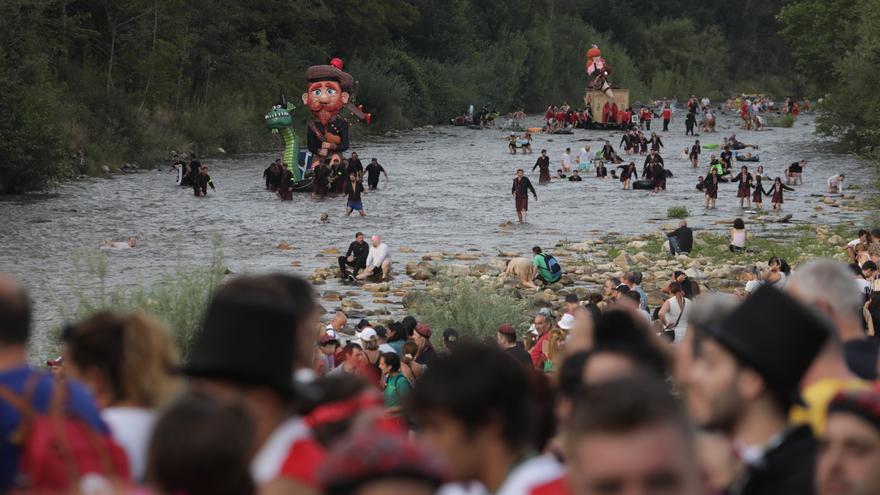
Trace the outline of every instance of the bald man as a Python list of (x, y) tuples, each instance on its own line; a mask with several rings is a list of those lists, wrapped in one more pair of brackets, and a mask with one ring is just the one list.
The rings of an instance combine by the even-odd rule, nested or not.
[(389, 276), (391, 263), (389, 255), (389, 248), (381, 239), (378, 235), (371, 236), (371, 245), (366, 263), (367, 265), (361, 274), (356, 277), (360, 280), (364, 280), (381, 274), (382, 280), (388, 280)]

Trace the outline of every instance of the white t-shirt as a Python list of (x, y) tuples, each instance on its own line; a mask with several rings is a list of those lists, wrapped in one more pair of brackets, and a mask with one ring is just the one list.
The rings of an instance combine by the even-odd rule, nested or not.
[(847, 245), (848, 248), (854, 248), (862, 241), (858, 238), (849, 242)]
[(860, 277), (856, 279), (857, 285), (861, 294), (871, 294), (871, 283)]
[(310, 429), (300, 417), (294, 417), (287, 420), (276, 428), (254, 456), (250, 466), (250, 471), (256, 485), (261, 486), (277, 478), (293, 443), (310, 437)]
[(368, 267), (380, 267), (383, 262), (388, 258), (390, 261), (389, 254), (389, 250), (388, 246), (384, 243), (380, 243), (379, 247), (370, 246), (368, 257), (366, 263)]
[(145, 474), (148, 445), (157, 416), (156, 411), (150, 409), (133, 407), (109, 407), (100, 412), (101, 417), (108, 426), (115, 441), (122, 447), (126, 454), (133, 479), (137, 481), (142, 481)]
[(744, 290), (746, 290), (744, 291), (750, 294), (759, 288), (762, 284), (762, 282), (758, 280), (751, 280), (746, 283)]
[(571, 154), (567, 153), (564, 153), (562, 158), (563, 166), (566, 168), (570, 168), (571, 164)]
[(594, 153), (591, 151), (581, 150), (578, 155), (578, 161), (583, 164), (585, 163), (589, 164), (594, 159)]
[(838, 175), (834, 175), (828, 179), (827, 183), (830, 188), (835, 188), (839, 192), (843, 190), (843, 184), (844, 180), (840, 179)]

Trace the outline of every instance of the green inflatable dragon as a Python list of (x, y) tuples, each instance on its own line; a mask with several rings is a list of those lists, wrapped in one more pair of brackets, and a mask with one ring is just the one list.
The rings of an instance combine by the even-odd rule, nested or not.
[(273, 106), (271, 110), (265, 115), (265, 123), (267, 128), (274, 134), (280, 134), (285, 146), (284, 150), (283, 161), (292, 173), (294, 181), (300, 181), (303, 179), (302, 172), (298, 164), (299, 154), (299, 149), (298, 138), (292, 127), (292, 120), (291, 113), (295, 108), (293, 104), (286, 101), (282, 95), (280, 104)]

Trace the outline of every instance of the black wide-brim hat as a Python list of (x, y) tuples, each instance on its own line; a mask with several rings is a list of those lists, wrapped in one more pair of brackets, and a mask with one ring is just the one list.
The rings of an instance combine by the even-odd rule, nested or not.
[(193, 377), (217, 379), (245, 385), (266, 386), (285, 396), (292, 396), (294, 392), (292, 373), (296, 347), (296, 316), (291, 308), (263, 297), (225, 293), (221, 291), (213, 299), (204, 317), (201, 329), (187, 363), (183, 370), (183, 374)]
[(706, 332), (736, 357), (741, 363), (754, 369), (764, 378), (768, 386), (783, 404), (802, 403), (799, 392), (800, 381), (827, 340), (832, 330), (830, 324), (813, 310), (801, 304), (785, 293), (765, 283), (749, 298), (718, 324), (705, 328)]
[(335, 81), (339, 83), (342, 90), (349, 93), (354, 83), (353, 76), (331, 65), (316, 65), (309, 67), (306, 71), (305, 75), (308, 83), (323, 81)]

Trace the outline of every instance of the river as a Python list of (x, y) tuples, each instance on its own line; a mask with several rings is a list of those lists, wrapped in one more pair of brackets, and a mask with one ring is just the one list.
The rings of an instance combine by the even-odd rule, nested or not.
[[(419, 258), (424, 252), (474, 250), (491, 255), (501, 251), (527, 251), (532, 245), (552, 245), (558, 241), (591, 239), (608, 232), (641, 233), (656, 230), (666, 219), (667, 207), (681, 205), (691, 209), (690, 225), (696, 229), (719, 229), (718, 221), (741, 216), (734, 185), (722, 184), (717, 210), (704, 211), (702, 194), (694, 191), (697, 176), (681, 153), (694, 139), (684, 136), (682, 115), (673, 121), (671, 132), (661, 133), (667, 167), (675, 173), (665, 193), (653, 197), (646, 191), (622, 191), (620, 182), (587, 176), (582, 183), (556, 182), (538, 188), (539, 202), (532, 202), (528, 224), (507, 227), (499, 225), (516, 218), (509, 187), (516, 168), (530, 170), (542, 148), (547, 148), (555, 171), (567, 146), (574, 151), (589, 143), (596, 151), (607, 137), (617, 148), (620, 132), (576, 130), (574, 135), (535, 135), (534, 155), (508, 155), (504, 131), (439, 126), (355, 141), (353, 148), (365, 163), (376, 156), (391, 177), (363, 199), (368, 218), (344, 217), (344, 198), (311, 199), (308, 195), (296, 195), (292, 202), (282, 202), (264, 189), (261, 173), (278, 152), (205, 159), (217, 189), (204, 198), (195, 198), (191, 190), (174, 186), (175, 175), (164, 169), (72, 181), (49, 193), (0, 198), (0, 270), (18, 277), (29, 289), (36, 305), (36, 354), (53, 345), (47, 331), (60, 320), (59, 309), (71, 303), (74, 252), (85, 247), (98, 247), (104, 239), (138, 238), (137, 249), (110, 252), (110, 287), (148, 285), (180, 263), (206, 263), (210, 253), (212, 232), (220, 231), (229, 268), (235, 273), (296, 270), (307, 275), (334, 262), (317, 254), (328, 247), (344, 250), (357, 230), (384, 237), (396, 261)], [(796, 221), (860, 224), (863, 213), (842, 211), (820, 214), (813, 211), (830, 175), (845, 172), (848, 184), (868, 184), (869, 169), (858, 157), (831, 153), (825, 141), (815, 135), (814, 117), (803, 114), (793, 128), (753, 132), (738, 130), (733, 116), (719, 116), (719, 133), (699, 137), (704, 144), (721, 142), (722, 136), (736, 131), (740, 140), (760, 145), (761, 163), (769, 176), (779, 176), (788, 163), (803, 158), (807, 160), (803, 186), (785, 196), (784, 213), (791, 213)], [(318, 222), (322, 211), (330, 214), (329, 224)], [(278, 243), (288, 243), (293, 249), (277, 250)], [(526, 124), (539, 126), (539, 118), (531, 117)], [(394, 252), (406, 245), (413, 253)], [(291, 261), (301, 261), (301, 268), (291, 268)], [(642, 157), (634, 157), (641, 171)], [(707, 162), (709, 152), (704, 150), (703, 163)], [(530, 174), (537, 185), (537, 172)]]

